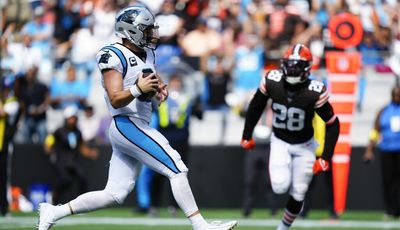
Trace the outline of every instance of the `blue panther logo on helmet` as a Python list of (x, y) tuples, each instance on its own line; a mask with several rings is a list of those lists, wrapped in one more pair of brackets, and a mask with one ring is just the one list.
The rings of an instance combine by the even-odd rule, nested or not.
[(159, 41), (158, 28), (154, 15), (146, 7), (139, 5), (135, 5), (123, 9), (119, 11), (116, 17), (115, 30), (116, 33), (119, 37), (127, 39), (132, 43), (140, 48), (148, 47), (146, 48), (156, 49)]

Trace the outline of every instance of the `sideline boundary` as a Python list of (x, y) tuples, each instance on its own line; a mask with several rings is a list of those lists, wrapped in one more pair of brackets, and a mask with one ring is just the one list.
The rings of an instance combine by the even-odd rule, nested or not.
[[(70, 217), (62, 220), (57, 223), (58, 226), (90, 225), (109, 225), (128, 226), (132, 225), (149, 226), (189, 226), (190, 224), (188, 220), (181, 218), (130, 218), (108, 217), (89, 217), (77, 216), (75, 217)], [(296, 220), (293, 227), (308, 229), (329, 227), (330, 228), (336, 228), (373, 229), (400, 229), (400, 222), (396, 221), (371, 221), (349, 220)], [(37, 217), (7, 217), (5, 218), (0, 218), (0, 229), (14, 229), (32, 227), (36, 226), (37, 222)], [(265, 219), (267, 220), (253, 219), (239, 219), (238, 222), (239, 222), (238, 226), (249, 227), (273, 227), (277, 226), (280, 220), (273, 220)], [(227, 220), (226, 218), (221, 221)]]

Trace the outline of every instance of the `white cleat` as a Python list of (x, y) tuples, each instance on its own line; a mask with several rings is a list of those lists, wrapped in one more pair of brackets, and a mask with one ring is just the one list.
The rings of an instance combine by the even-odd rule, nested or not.
[(210, 223), (207, 229), (208, 230), (231, 230), (235, 228), (237, 226), (238, 222), (236, 220), (234, 221), (223, 222), (221, 221), (214, 221)]
[(53, 205), (46, 203), (40, 203), (39, 206), (39, 218), (37, 230), (47, 230), (51, 228), (55, 223), (56, 220), (53, 209)]

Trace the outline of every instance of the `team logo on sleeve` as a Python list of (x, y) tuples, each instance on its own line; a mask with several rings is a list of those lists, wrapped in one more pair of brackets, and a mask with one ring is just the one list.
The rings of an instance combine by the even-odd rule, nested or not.
[(111, 54), (109, 54), (109, 50), (106, 50), (105, 53), (102, 54), (99, 60), (99, 63), (103, 63), (107, 64), (109, 59), (111, 56)]
[(132, 67), (137, 65), (137, 61), (136, 61), (135, 57), (130, 57), (129, 60), (130, 66)]

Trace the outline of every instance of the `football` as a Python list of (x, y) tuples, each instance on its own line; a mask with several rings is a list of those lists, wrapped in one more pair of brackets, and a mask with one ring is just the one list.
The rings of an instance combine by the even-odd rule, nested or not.
[[(155, 90), (154, 92), (150, 92), (141, 94), (138, 98), (140, 101), (151, 101), (151, 99), (155, 96), (156, 92)], [(144, 69), (142, 71), (144, 79), (145, 78), (149, 76), (149, 75), (153, 73), (152, 69)], [(152, 79), (156, 79), (157, 78), (154, 74), (152, 77)], [(136, 84), (138, 80), (136, 80), (135, 84)]]

